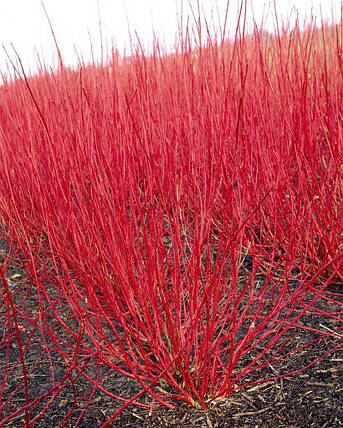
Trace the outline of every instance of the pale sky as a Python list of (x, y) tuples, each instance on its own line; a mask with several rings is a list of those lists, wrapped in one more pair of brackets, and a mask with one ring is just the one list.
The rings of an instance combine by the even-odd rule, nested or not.
[[(86, 61), (91, 58), (90, 37), (92, 40), (94, 55), (100, 59), (100, 42), (99, 17), (101, 22), (102, 36), (105, 47), (115, 44), (121, 53), (130, 46), (129, 27), (133, 36), (133, 41), (136, 42), (135, 31), (145, 47), (151, 46), (153, 30), (162, 44), (170, 48), (173, 44), (178, 30), (178, 17), (183, 3), (184, 22), (187, 16), (191, 16), (189, 2), (196, 8), (197, 0), (43, 0), (46, 9), (54, 30), (65, 64), (71, 65), (77, 63), (75, 48), (82, 54)], [(26, 69), (34, 71), (37, 63), (37, 50), (48, 65), (56, 64), (57, 56), (48, 22), (43, 9), (41, 0), (0, 0), (0, 43), (5, 46), (12, 59), (15, 57), (11, 44), (15, 47)], [(275, 0), (280, 17), (295, 16), (295, 10), (298, 11), (300, 22), (311, 13), (320, 20), (321, 12), (325, 19), (331, 20), (332, 12), (336, 21), (340, 20), (341, 0)], [(274, 13), (273, 0), (248, 0), (249, 5), (248, 22), (252, 22), (251, 4), (253, 4), (255, 18), (258, 23), (265, 16), (267, 30), (272, 30), (275, 21), (272, 17)], [(225, 15), (227, 0), (199, 0), (204, 16), (218, 28)], [(240, 0), (230, 0), (229, 9), (228, 30), (233, 33), (237, 20), (237, 6)], [(0, 46), (0, 71), (7, 71), (5, 51)]]

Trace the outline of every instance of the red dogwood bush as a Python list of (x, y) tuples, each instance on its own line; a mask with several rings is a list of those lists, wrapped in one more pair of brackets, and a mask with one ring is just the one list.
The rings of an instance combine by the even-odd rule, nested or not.
[[(298, 349), (290, 345), (290, 329), (300, 328), (312, 331), (312, 343), (325, 334), (340, 339), (342, 307), (339, 298), (326, 289), (330, 283), (342, 281), (342, 105), (343, 87), (342, 64), (342, 26), (285, 30), (267, 38), (257, 28), (251, 36), (237, 30), (235, 41), (209, 40), (195, 49), (186, 36), (174, 54), (163, 54), (158, 46), (150, 57), (139, 49), (130, 59), (113, 54), (106, 66), (80, 64), (75, 70), (64, 67), (29, 78), (19, 69), (20, 78), (4, 82), (0, 89), (0, 235), (3, 245), (0, 296), (1, 350), (5, 367), (0, 388), (0, 412), (3, 423), (22, 416), (27, 426), (42, 417), (65, 387), (74, 387), (74, 402), (60, 426), (68, 420), (79, 402), (86, 403), (81, 418), (97, 389), (123, 402), (113, 417), (131, 403), (149, 407), (142, 395), (151, 394), (153, 402), (172, 407), (176, 398), (204, 408), (250, 383), (244, 379), (251, 373), (267, 368)], [(137, 381), (140, 389), (130, 397), (119, 396), (103, 384), (115, 372)], [(337, 331), (326, 331), (300, 322), (310, 311), (337, 320)], [(37, 396), (32, 392), (32, 380), (39, 369), (40, 360), (51, 373), (51, 383)], [(86, 377), (92, 386), (79, 398), (75, 389), (79, 376)], [(11, 282), (10, 269), (14, 266), (22, 270), (22, 282)], [(64, 362), (65, 372), (56, 375), (52, 355)], [(26, 361), (31, 348), (40, 356), (34, 364)], [(20, 409), (11, 406), (19, 393), (25, 401)], [(326, 302), (326, 308), (315, 306), (320, 298)], [(13, 380), (19, 371), (23, 374), (16, 384)], [(274, 376), (261, 374), (261, 382)]]

